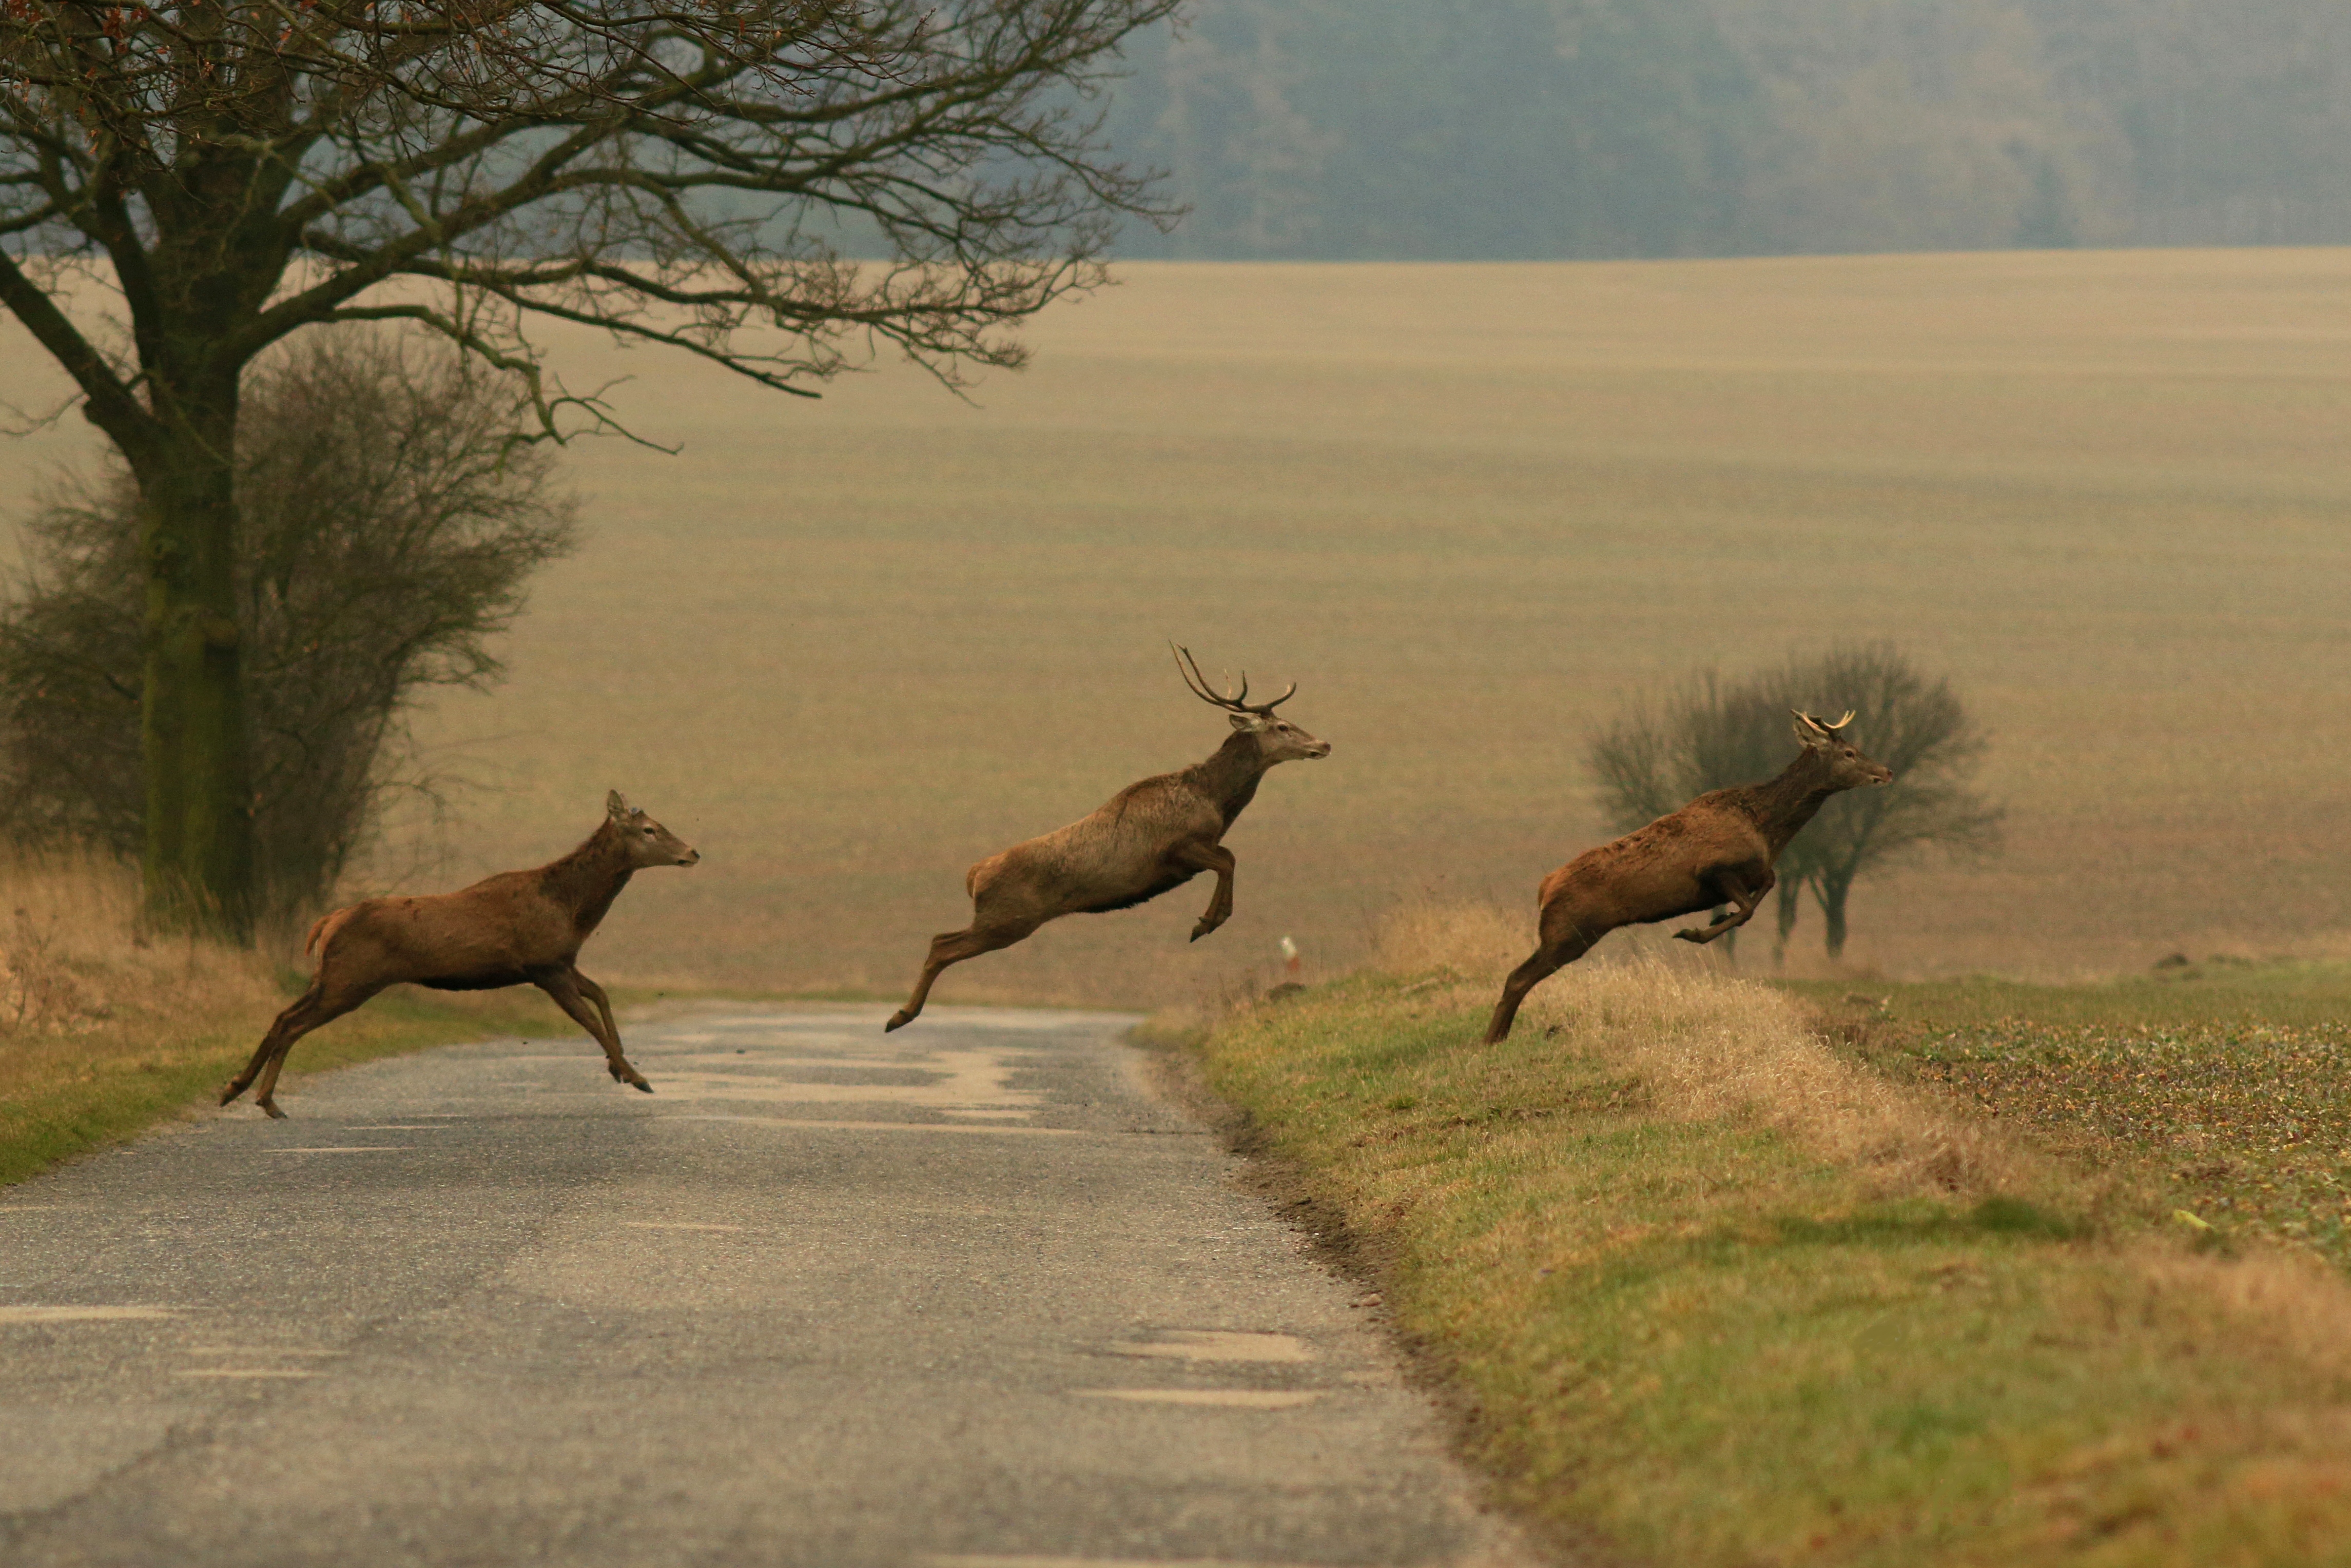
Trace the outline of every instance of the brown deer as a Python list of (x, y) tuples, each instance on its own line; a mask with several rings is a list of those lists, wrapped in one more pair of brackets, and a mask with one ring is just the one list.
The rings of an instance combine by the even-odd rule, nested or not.
[(1295, 694), (1296, 684), (1270, 701), (1250, 705), (1245, 671), (1237, 694), (1221, 695), (1207, 685), (1186, 649), (1176, 649), (1178, 670), (1196, 696), (1228, 712), (1234, 732), (1210, 758), (1177, 772), (1145, 779), (1123, 789), (1090, 816), (1046, 835), (1017, 844), (970, 867), (965, 881), (975, 907), (970, 927), (935, 936), (909, 1000), (884, 1026), (886, 1033), (917, 1018), (939, 973), (951, 965), (1019, 942), (1048, 922), (1068, 915), (1125, 910), (1176, 888), (1204, 871), (1217, 874), (1217, 888), (1189, 938), (1196, 941), (1226, 923), (1232, 912), (1235, 857), (1220, 843), (1271, 767), (1291, 759), (1326, 758), (1330, 747), (1272, 712)]
[(1540, 887), (1539, 947), (1507, 979), (1483, 1040), (1489, 1045), (1507, 1039), (1522, 999), (1536, 984), (1584, 954), (1607, 933), (1625, 925), (1665, 921), (1728, 904), (1733, 908), (1708, 925), (1676, 931), (1677, 938), (1704, 945), (1747, 923), (1777, 880), (1773, 866), (1780, 853), (1832, 795), (1855, 787), (1887, 785), (1894, 775), (1839, 734), (1854, 715), (1829, 724), (1796, 709), (1795, 733), (1803, 749), (1777, 778), (1760, 783), (1715, 790), (1631, 833), (1583, 853), (1552, 873)]
[(289, 1050), (303, 1035), (357, 1008), (391, 985), (405, 981), (441, 990), (482, 990), (530, 983), (542, 990), (603, 1047), (613, 1079), (649, 1093), (653, 1088), (625, 1059), (607, 994), (576, 967), (577, 954), (635, 872), (651, 867), (695, 865), (700, 854), (614, 791), (608, 793), (606, 819), (588, 840), (562, 858), (533, 870), (499, 873), (454, 894), (374, 898), (326, 915), (310, 928), (304, 950), (318, 954), (318, 967), (308, 988), (277, 1018), (245, 1070), (223, 1089), (219, 1103), (227, 1105), (260, 1079), (255, 1103), (273, 1119), (285, 1117), (274, 1102), (274, 1087)]

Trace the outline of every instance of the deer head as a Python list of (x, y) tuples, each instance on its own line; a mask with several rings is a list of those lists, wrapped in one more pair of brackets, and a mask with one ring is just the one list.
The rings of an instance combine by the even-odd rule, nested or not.
[(639, 808), (631, 808), (617, 789), (607, 793), (608, 820), (617, 832), (632, 869), (664, 866), (690, 866), (699, 862), (699, 852), (684, 842)]
[(1230, 695), (1221, 694), (1206, 682), (1188, 650), (1172, 644), (1179, 669), (1188, 688), (1204, 701), (1228, 713), (1234, 731), (1255, 737), (1267, 766), (1288, 760), (1320, 758), (1330, 755), (1330, 744), (1276, 716), (1273, 710), (1296, 693), (1295, 682), (1279, 696), (1259, 704), (1248, 704), (1248, 684), (1245, 672), (1241, 674), (1238, 691)]
[(1850, 709), (1833, 724), (1796, 709), (1795, 734), (1800, 742), (1827, 766), (1831, 784), (1837, 789), (1887, 785), (1894, 779), (1890, 769), (1862, 754), (1850, 739), (1839, 734), (1855, 716)]

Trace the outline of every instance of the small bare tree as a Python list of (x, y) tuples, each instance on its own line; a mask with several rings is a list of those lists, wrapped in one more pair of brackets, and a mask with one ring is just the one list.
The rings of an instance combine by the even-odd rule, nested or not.
[[(423, 340), (349, 327), (307, 337), (265, 361), (248, 382), (236, 471), (245, 503), (235, 582), (240, 622), (250, 629), (246, 670), (259, 911), (283, 918), (324, 898), (369, 835), (383, 792), (415, 784), (404, 722), (412, 700), (428, 687), (485, 687), (502, 669), (489, 643), (520, 612), (528, 575), (574, 544), (574, 507), (556, 485), (550, 452), (515, 444), (531, 414), (514, 386)], [(0, 822), (20, 833), (68, 832), (135, 854), (143, 838), (140, 685), (142, 655), (139, 493), (120, 464), (69, 486), (26, 524), (27, 562), (0, 618)]]
[(1972, 788), (1986, 740), (1945, 677), (1928, 678), (1892, 644), (1879, 643), (1792, 657), (1781, 666), (1734, 681), (1707, 671), (1678, 684), (1664, 699), (1638, 704), (1593, 736), (1587, 753), (1610, 828), (1625, 832), (1676, 810), (1699, 794), (1770, 777), (1788, 760), (1784, 727), (1789, 710), (1855, 711), (1867, 751), (1895, 773), (1893, 786), (1833, 799), (1789, 846), (1778, 863), (1775, 958), (1782, 956), (1798, 922), (1802, 891), (1809, 886), (1823, 914), (1828, 956), (1840, 957), (1848, 940), (1848, 896), (1863, 875), (1933, 850), (1971, 857), (1996, 851), (2003, 811)]
[[(1848, 936), (1847, 900), (1855, 881), (1870, 871), (1901, 863), (1931, 851), (1972, 859), (1997, 852), (2004, 810), (1974, 789), (1973, 779), (1988, 742), (1945, 677), (1928, 678), (1889, 643), (1836, 649), (1811, 659), (1794, 659), (1760, 681), (1768, 705), (1830, 706), (1868, 714), (1870, 752), (1896, 773), (1891, 789), (1851, 794), (1832, 802), (1793, 846), (1789, 867), (1813, 891), (1823, 915), (1828, 957), (1841, 958)], [(1782, 951), (1796, 924), (1796, 898), (1789, 893), (1777, 909)]]

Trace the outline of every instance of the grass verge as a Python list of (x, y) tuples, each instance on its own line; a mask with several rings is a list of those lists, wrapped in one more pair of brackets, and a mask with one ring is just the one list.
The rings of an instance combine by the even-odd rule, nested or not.
[[(92, 1149), (125, 1141), (158, 1124), (210, 1103), (222, 1083), (244, 1065), (283, 999), (271, 997), (264, 1006), (234, 1008), (208, 1018), (130, 1019), (122, 1028), (83, 1033), (72, 1041), (79, 1050), (70, 1070), (0, 1075), (0, 1186), (18, 1182)], [(448, 998), (402, 987), (299, 1041), (288, 1061), (287, 1083), (311, 1073), (494, 1033), (556, 1033), (571, 1027), (543, 998), (531, 995)], [(584, 1061), (594, 1059), (595, 1046), (583, 1039)]]
[(1361, 976), (1228, 1017), (1198, 1043), (1209, 1085), (1249, 1115), (1266, 1149), (1290, 1162), (1380, 1277), (1400, 1329), (1468, 1403), (1468, 1444), (1508, 1500), (1542, 1521), (1604, 1533), (1635, 1556), (1669, 1563), (2298, 1564), (2351, 1562), (2351, 1364), (2308, 1322), (2346, 1322), (2338, 1281), (2265, 1256), (2235, 1263), (2115, 1228), (2111, 1188), (1830, 1049), (1802, 1001), (1764, 986), (1651, 967), (1573, 969), (1550, 984), (1503, 1047), (1474, 1047), (1491, 989), (1452, 970)]

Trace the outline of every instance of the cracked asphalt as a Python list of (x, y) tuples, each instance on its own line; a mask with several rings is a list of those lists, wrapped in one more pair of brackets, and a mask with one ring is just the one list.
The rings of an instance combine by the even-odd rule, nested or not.
[(277, 1124), (239, 1105), (0, 1193), (0, 1560), (14, 1568), (131, 1564), (896, 1565), (933, 1568), (1083, 1568), (1102, 1564), (1498, 1565), (1533, 1561), (1511, 1529), (1489, 1516), (1361, 1297), (1239, 1181), (1220, 1140), (1151, 1088), (1119, 1015), (941, 1008), (885, 1038), (886, 1007), (715, 1005), (663, 1013), (625, 1031), (655, 1096), (614, 1086), (590, 1040), (566, 1033), (448, 1048), (294, 1082)]

